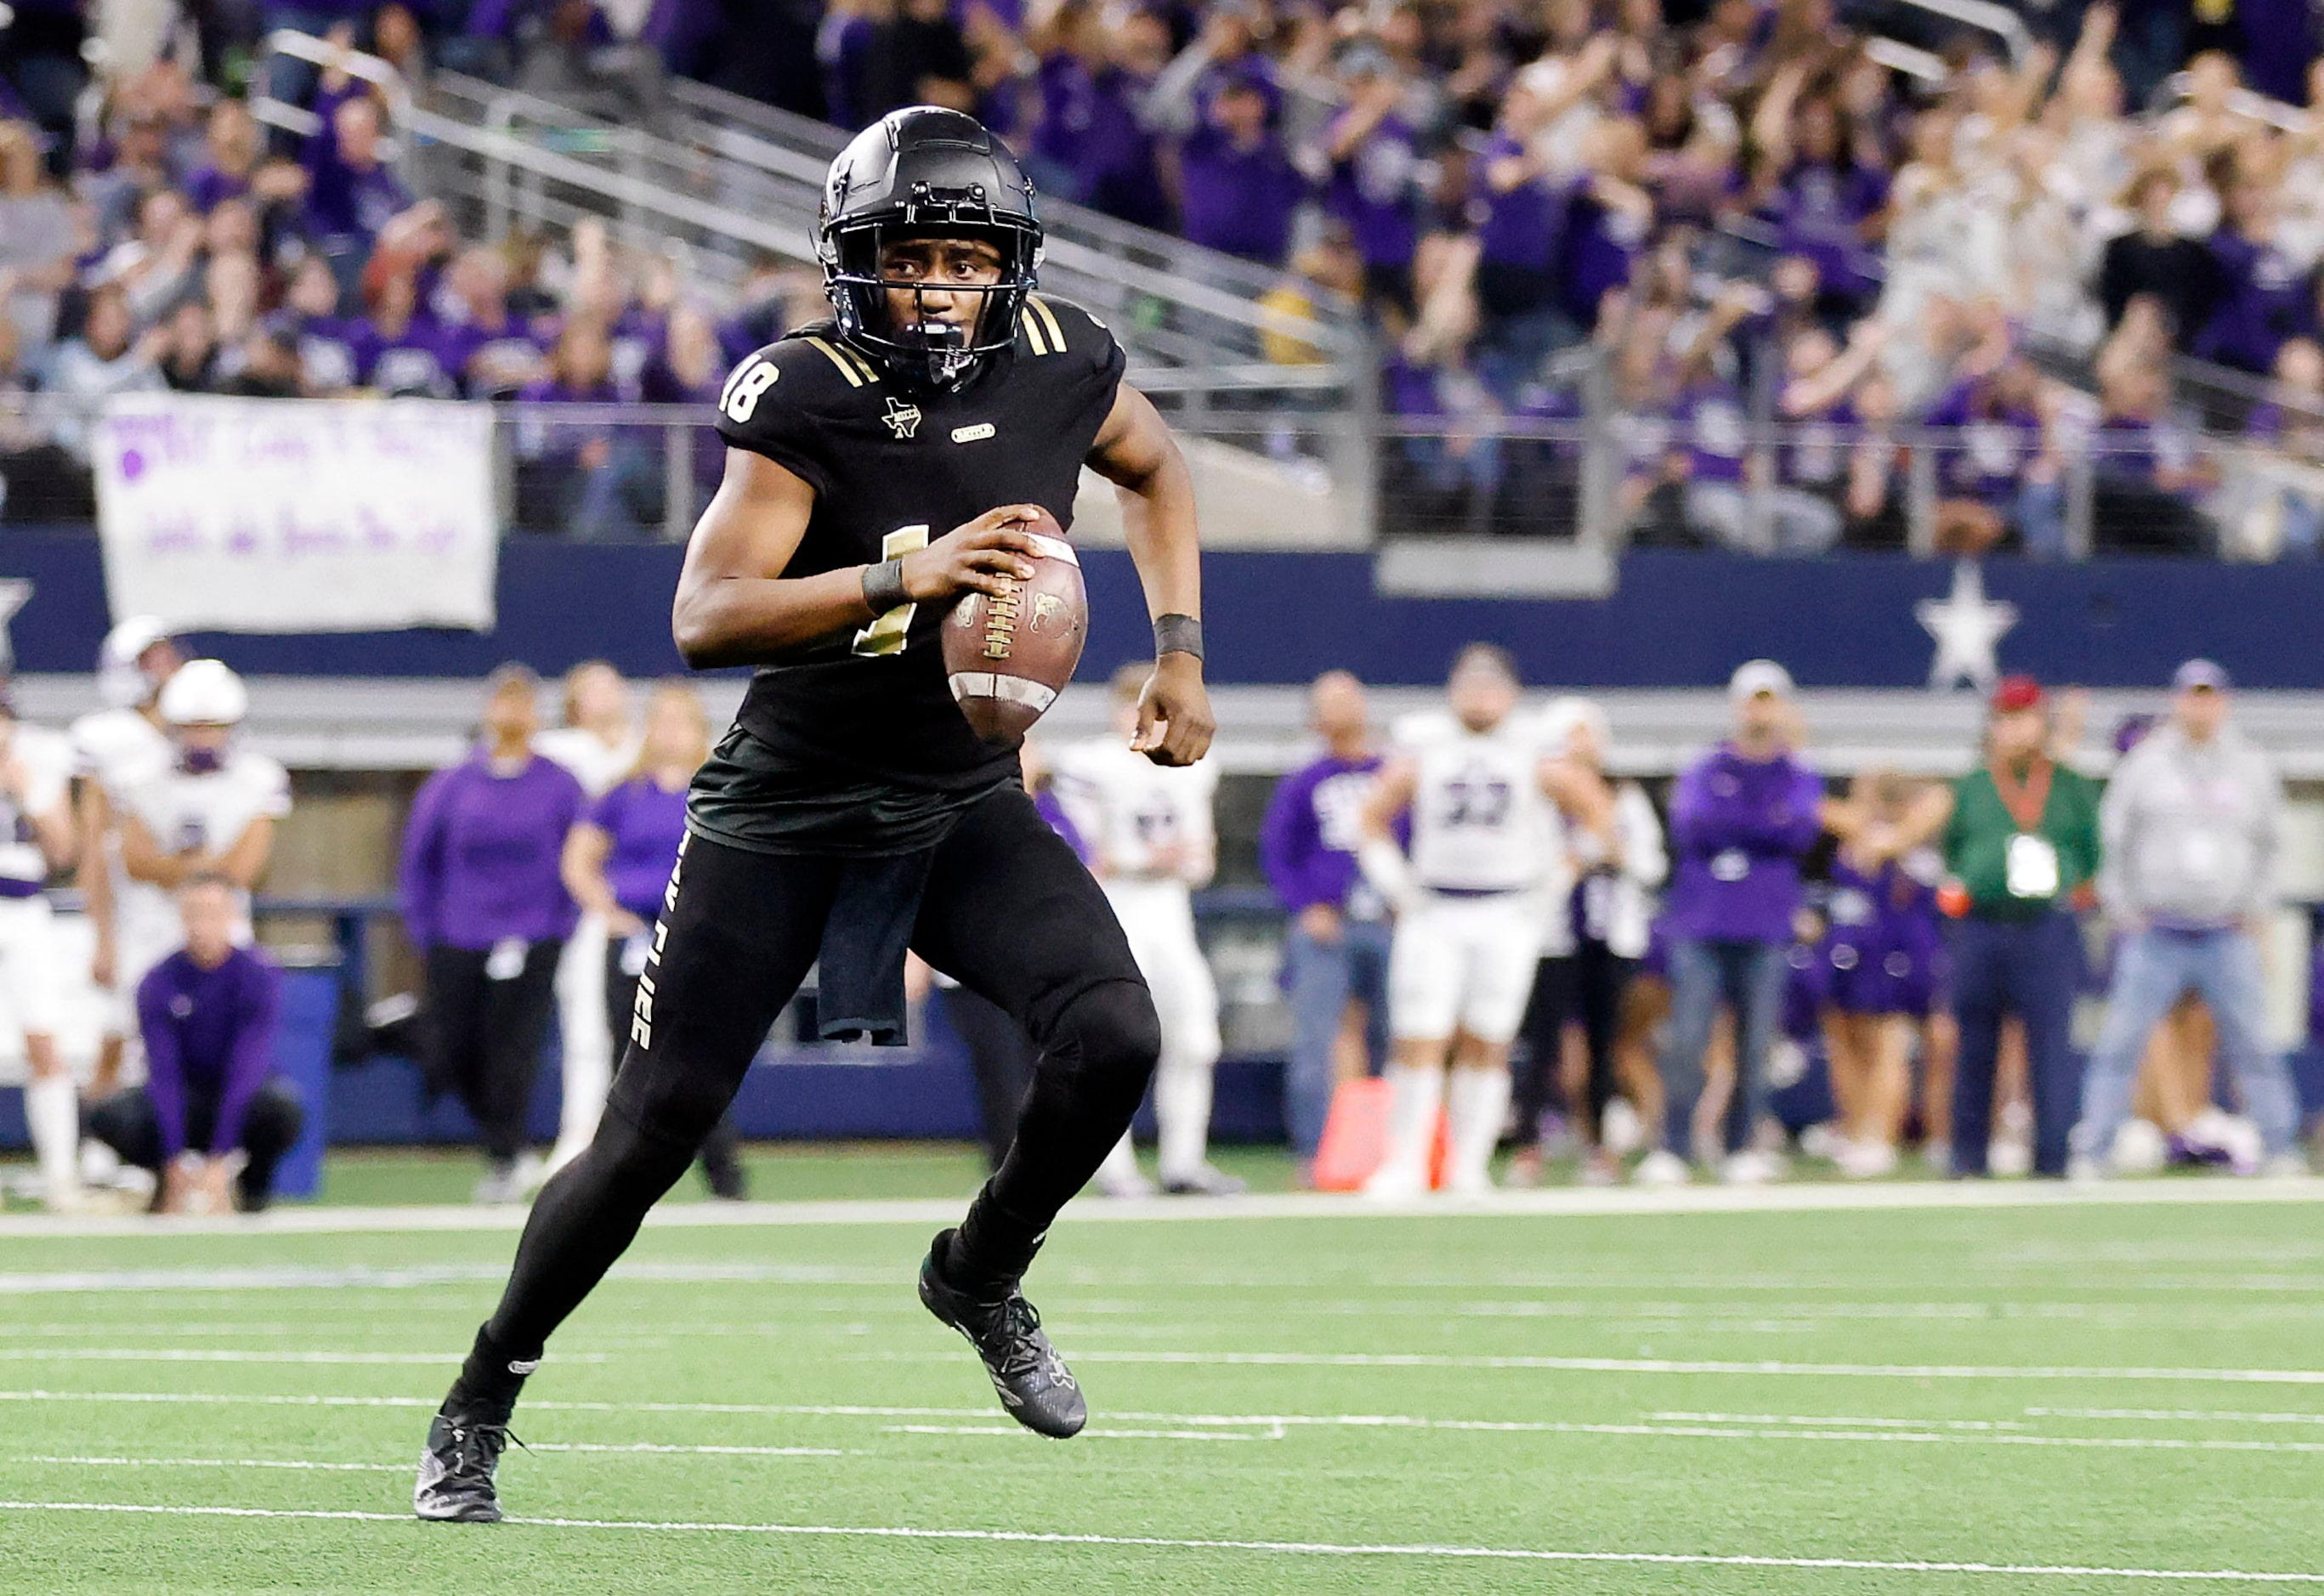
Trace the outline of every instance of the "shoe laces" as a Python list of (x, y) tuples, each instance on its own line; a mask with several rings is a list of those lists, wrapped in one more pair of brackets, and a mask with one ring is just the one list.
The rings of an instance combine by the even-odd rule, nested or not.
[(1039, 1336), (1041, 1320), (1038, 1310), (1021, 1296), (1013, 1296), (1001, 1304), (990, 1335), (999, 1358), (998, 1371), (1013, 1376), (1044, 1369), (1048, 1361), (1047, 1350)]
[(491, 1471), (511, 1443), (530, 1453), (530, 1449), (506, 1423), (457, 1422), (453, 1426), (455, 1471), (463, 1473)]

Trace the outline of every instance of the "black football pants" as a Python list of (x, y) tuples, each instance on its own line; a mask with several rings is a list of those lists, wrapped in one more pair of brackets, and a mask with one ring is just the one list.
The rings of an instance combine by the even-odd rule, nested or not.
[(514, 1160), (524, 1147), (528, 1110), (553, 1016), (555, 972), (564, 944), (560, 937), (530, 943), (521, 964), (512, 973), (496, 979), (490, 952), (438, 945), (425, 955), (424, 1015), (432, 1087), (456, 1092), (476, 1125), (486, 1156), (500, 1164)]
[[(639, 1008), (595, 1140), (544, 1187), (525, 1228), (509, 1284), (463, 1379), (508, 1361), (530, 1361), (634, 1237), (647, 1210), (678, 1181), (727, 1106), (757, 1051), (816, 958), (841, 869), (835, 859), (748, 852), (694, 835), (683, 852), (641, 984)], [(1008, 1156), (974, 1200), (952, 1250), (946, 1273), (955, 1287), (999, 1295), (1025, 1269), (1055, 1214), (1084, 1185), (1127, 1129), (1159, 1055), (1159, 1023), (1126, 940), (1097, 884), (1019, 787), (1001, 787), (967, 810), (936, 850), (912, 939), (916, 952), (1021, 1023), (1041, 1052)]]

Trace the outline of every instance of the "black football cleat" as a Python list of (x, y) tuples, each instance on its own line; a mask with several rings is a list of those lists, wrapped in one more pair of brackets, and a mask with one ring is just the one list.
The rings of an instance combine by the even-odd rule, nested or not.
[(479, 1407), (460, 1414), (439, 1411), (432, 1420), (413, 1493), (414, 1514), (422, 1520), (466, 1523), (491, 1523), (503, 1518), (493, 1474), (511, 1438), (505, 1409), (495, 1414)]
[(1062, 1439), (1079, 1434), (1087, 1421), (1087, 1407), (1077, 1382), (1042, 1331), (1038, 1311), (1014, 1288), (1000, 1301), (981, 1302), (946, 1284), (940, 1276), (938, 1263), (954, 1232), (948, 1230), (938, 1234), (920, 1273), (918, 1289), (921, 1301), (938, 1320), (959, 1332), (976, 1350), (1008, 1413), (1025, 1427), (1050, 1438)]

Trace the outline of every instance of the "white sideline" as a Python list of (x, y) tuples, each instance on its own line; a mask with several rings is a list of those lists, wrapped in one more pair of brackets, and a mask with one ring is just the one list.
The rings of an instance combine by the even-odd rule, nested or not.
[[(1067, 1210), (1074, 1222), (1284, 1219), (1593, 1216), (2122, 1205), (2324, 1202), (2324, 1180), (2220, 1178), (2102, 1182), (1996, 1182), (1803, 1183), (1757, 1187), (1692, 1186), (1670, 1189), (1563, 1187), (1391, 1204), (1357, 1195), (1293, 1193), (1223, 1198), (1079, 1199)], [(276, 1209), (256, 1215), (156, 1218), (143, 1215), (0, 1215), (0, 1237), (515, 1231), (527, 1218), (525, 1207), (414, 1207)], [(678, 1229), (889, 1223), (938, 1224), (957, 1220), (972, 1193), (954, 1199), (908, 1199), (665, 1205), (650, 1213), (648, 1224)]]
[[(2101, 1565), (2001, 1564), (1980, 1562), (1508, 1548), (1421, 1544), (1341, 1544), (1322, 1542), (1185, 1538), (964, 1528), (824, 1526), (708, 1521), (658, 1521), (512, 1517), (510, 1525), (552, 1528), (853, 1539), (858, 1538), (1248, 1553), (1290, 1555), (1683, 1567), (1716, 1567), (2248, 1583), (2324, 1584), (2324, 1573), (2233, 1570), (2192, 1571)], [(409, 1514), (368, 1511), (86, 1502), (0, 1500), (0, 1511), (141, 1515), (411, 1524)]]

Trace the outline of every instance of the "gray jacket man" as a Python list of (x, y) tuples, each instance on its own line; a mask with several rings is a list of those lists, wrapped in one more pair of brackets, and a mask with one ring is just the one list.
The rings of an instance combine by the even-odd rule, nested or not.
[(2100, 903), (2116, 925), (2127, 930), (2153, 927), (2195, 930), (2251, 927), (2273, 906), (2283, 800), (2280, 783), (2269, 758), (2233, 724), (2222, 724), (2204, 737), (2194, 737), (2175, 719), (2143, 740), (2118, 766), (2101, 805), (2103, 863), (2098, 882)]
[(2259, 1130), (2269, 1172), (2305, 1172), (2294, 1147), (2298, 1103), (2282, 1056), (2266, 1039), (2257, 932), (2274, 900), (2283, 795), (2267, 756), (2228, 723), (2227, 677), (2211, 661), (2196, 660), (2177, 671), (2172, 719), (2130, 752), (2119, 766), (2100, 808), (2105, 861), (2098, 881), (2101, 902), (2122, 936), (2110, 986), (2106, 1021), (2085, 1077), (2081, 1120), (2075, 1137), (2080, 1173), (2100, 1174), (2128, 1109), (2137, 1068), (2150, 1032), (2184, 992), (2196, 991), (2212, 1011), (2224, 1058)]

